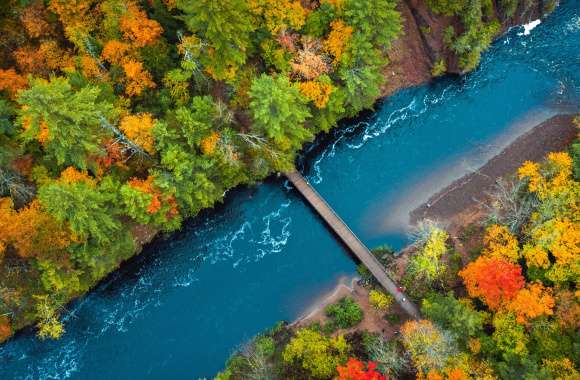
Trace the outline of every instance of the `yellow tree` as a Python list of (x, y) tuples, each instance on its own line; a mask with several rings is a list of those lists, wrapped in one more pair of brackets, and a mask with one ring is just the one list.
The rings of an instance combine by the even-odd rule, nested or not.
[(526, 324), (530, 319), (532, 319), (542, 315), (553, 315), (554, 300), (551, 288), (546, 288), (539, 282), (528, 284), (526, 287), (518, 291), (517, 296), (506, 305), (507, 310), (512, 312), (516, 315), (516, 319), (518, 323)]
[(145, 151), (150, 154), (155, 154), (155, 142), (152, 131), (155, 123), (155, 120), (150, 113), (143, 113), (136, 115), (126, 115), (121, 121), (120, 128), (130, 140), (139, 146)]
[(517, 262), (519, 258), (519, 249), (517, 240), (509, 231), (505, 226), (494, 224), (487, 228), (484, 238), (484, 245), (483, 254), (489, 257), (497, 258), (501, 258), (513, 263)]

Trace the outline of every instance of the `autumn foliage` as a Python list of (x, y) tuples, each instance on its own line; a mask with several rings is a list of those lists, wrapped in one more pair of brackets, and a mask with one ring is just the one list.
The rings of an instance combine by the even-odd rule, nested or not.
[(127, 137), (149, 154), (155, 154), (155, 143), (152, 131), (155, 121), (150, 113), (143, 113), (136, 115), (127, 115), (121, 120), (120, 127)]
[(128, 96), (137, 96), (141, 95), (144, 90), (147, 89), (155, 88), (156, 86), (155, 82), (153, 82), (151, 74), (146, 70), (144, 68), (142, 63), (132, 59), (130, 59), (125, 61), (122, 65), (125, 72), (127, 78), (127, 82), (125, 91)]
[(14, 210), (11, 200), (8, 198), (0, 198), (0, 230), (2, 233), (0, 236), (0, 251), (10, 246), (14, 247), (19, 256), (26, 258), (35, 256), (38, 257), (50, 257), (53, 253), (68, 247), (71, 243), (72, 236), (70, 231), (65, 227), (60, 224), (47, 213), (42, 210), (40, 203), (36, 200), (20, 210)]
[(350, 358), (345, 366), (338, 366), (337, 369), (338, 373), (338, 377), (336, 377), (336, 380), (387, 380), (387, 378), (380, 373), (376, 371), (377, 364), (369, 361), (366, 365), (360, 361), (355, 358)]
[(326, 51), (334, 57), (333, 63), (336, 65), (341, 59), (349, 44), (352, 36), (353, 31), (352, 27), (347, 25), (341, 20), (336, 20), (331, 23), (331, 31), (326, 41), (324, 41), (324, 47)]
[(492, 258), (481, 256), (458, 273), (463, 279), (468, 292), (470, 296), (480, 298), (492, 310), (498, 309), (503, 304), (513, 299), (525, 283), (521, 268), (518, 264), (513, 264), (501, 258)]
[(526, 288), (520, 289), (513, 300), (512, 300), (506, 305), (507, 310), (514, 312), (519, 323), (525, 323), (530, 319), (532, 319), (542, 315), (552, 315), (555, 302), (552, 296), (552, 289), (544, 287), (541, 283), (536, 282), (527, 284)]
[(127, 5), (127, 11), (120, 19), (120, 28), (126, 38), (132, 41), (135, 47), (143, 47), (155, 43), (163, 31), (160, 25), (157, 21), (149, 19), (144, 11), (138, 7), (135, 3), (129, 2)]
[(499, 258), (514, 263), (516, 263), (519, 257), (519, 249), (517, 240), (505, 226), (501, 226), (494, 224), (487, 228), (484, 238), (484, 245), (483, 254), (492, 258)]
[(6, 91), (9, 96), (14, 99), (20, 89), (26, 88), (28, 84), (26, 77), (19, 74), (12, 68), (5, 70), (0, 69), (0, 91)]
[(301, 93), (310, 100), (314, 102), (315, 106), (318, 108), (324, 108), (328, 102), (330, 98), (333, 88), (331, 84), (323, 83), (316, 81), (308, 81), (299, 83), (299, 88)]

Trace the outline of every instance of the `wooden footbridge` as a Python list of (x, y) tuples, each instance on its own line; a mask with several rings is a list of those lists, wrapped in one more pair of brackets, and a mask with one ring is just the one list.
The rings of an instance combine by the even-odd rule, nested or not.
[(403, 309), (414, 319), (419, 319), (420, 315), (417, 308), (400, 289), (392, 279), (388, 276), (384, 267), (377, 259), (327, 203), (305, 179), (298, 171), (295, 171), (284, 174), (312, 207), (317, 211), (320, 216), (332, 229), (357, 258), (366, 266), (377, 280), (387, 292), (391, 294)]

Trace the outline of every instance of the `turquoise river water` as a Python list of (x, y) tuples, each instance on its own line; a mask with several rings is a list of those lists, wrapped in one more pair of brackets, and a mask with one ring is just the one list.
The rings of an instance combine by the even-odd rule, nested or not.
[[(221, 369), (228, 356), (248, 339), (280, 320), (294, 320), (323, 294), (333, 288), (339, 278), (355, 274), (355, 262), (313, 212), (283, 179), (272, 178), (257, 186), (232, 190), (223, 204), (186, 223), (181, 232), (156, 241), (83, 298), (70, 305), (66, 317), (66, 334), (58, 341), (39, 341), (32, 331), (24, 331), (0, 348), (0, 379), (195, 379), (212, 376)], [(566, 1), (546, 20), (526, 35), (524, 27), (513, 28), (484, 55), (480, 69), (464, 77), (443, 78), (426, 85), (402, 91), (376, 105), (376, 111), (349, 122), (309, 146), (301, 159), (302, 172), (368, 246), (387, 243), (398, 248), (405, 244), (404, 217), (407, 210), (447, 181), (478, 165), (526, 128), (564, 109), (578, 112), (580, 89), (580, 0)]]

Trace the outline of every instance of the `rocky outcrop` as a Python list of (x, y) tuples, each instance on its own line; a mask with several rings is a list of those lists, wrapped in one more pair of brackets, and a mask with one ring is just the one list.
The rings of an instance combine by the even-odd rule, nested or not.
[[(382, 89), (382, 95), (387, 96), (399, 89), (419, 85), (428, 81), (432, 78), (432, 69), (437, 61), (442, 60), (446, 63), (447, 72), (453, 74), (460, 74), (457, 56), (446, 45), (443, 38), (445, 29), (452, 25), (458, 33), (463, 33), (463, 26), (458, 16), (451, 17), (433, 14), (424, 0), (401, 0), (398, 5), (403, 21), (403, 35), (394, 42), (388, 53), (390, 63), (385, 69), (386, 82)], [(546, 0), (533, 0), (521, 1), (515, 14), (510, 17), (503, 15), (499, 6), (499, 0), (493, 1), (494, 9), (494, 18), (501, 23), (501, 32), (503, 33), (513, 26), (526, 23), (541, 17), (546, 4)]]

